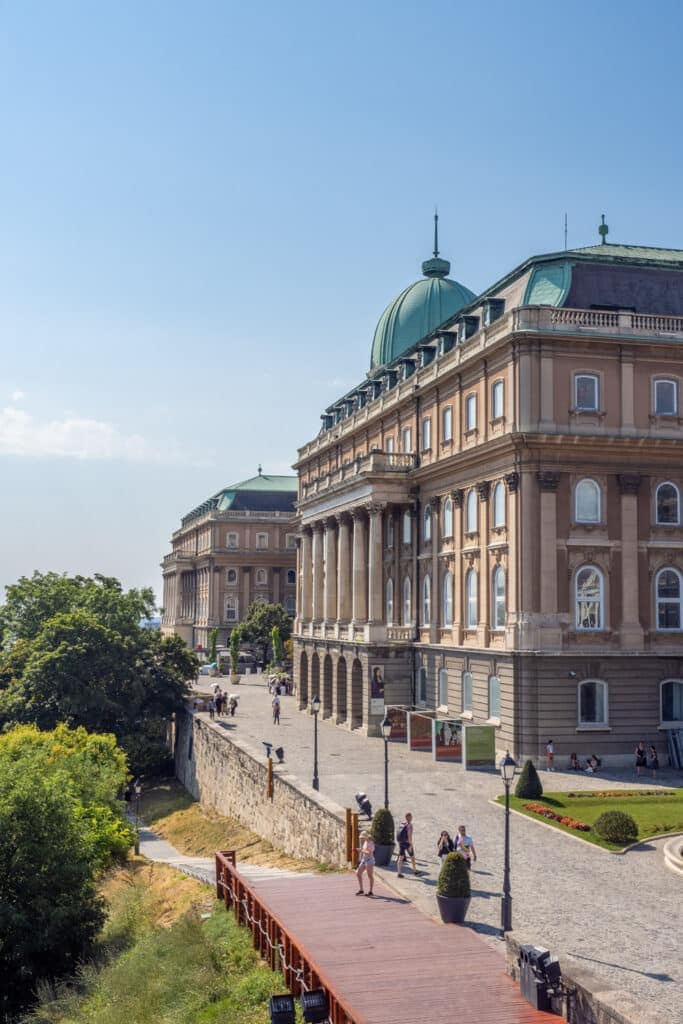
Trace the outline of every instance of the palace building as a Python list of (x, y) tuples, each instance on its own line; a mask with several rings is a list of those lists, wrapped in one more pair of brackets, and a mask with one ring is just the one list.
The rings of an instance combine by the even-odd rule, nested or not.
[(450, 266), (437, 252), (422, 265), (423, 278), (406, 288), (382, 313), (372, 341), (370, 370), (359, 384), (324, 411), (321, 432), (298, 451), (299, 570), (295, 640), (295, 680), (302, 707), (317, 693), (325, 715), (348, 727), (376, 734), (383, 713), (369, 686), (379, 667), (386, 703), (436, 710), (496, 728), (497, 750), (538, 758), (552, 737), (558, 757), (596, 753), (610, 764), (628, 760), (640, 738), (665, 750), (665, 729), (683, 726), (683, 525), (680, 512), (683, 483), (683, 251), (609, 244), (603, 219), (602, 244), (530, 258), (478, 296), (448, 277)]
[(182, 518), (181, 527), (172, 534), (172, 551), (165, 556), (162, 564), (164, 584), (162, 632), (178, 634), (191, 647), (209, 648), (208, 632), (218, 627), (218, 644), (226, 644), (232, 628), (245, 618), (248, 607), (254, 601), (282, 604), (291, 615), (295, 613), (297, 528), (295, 506), (297, 491), (296, 476), (264, 476), (260, 466), (258, 476), (223, 489)]

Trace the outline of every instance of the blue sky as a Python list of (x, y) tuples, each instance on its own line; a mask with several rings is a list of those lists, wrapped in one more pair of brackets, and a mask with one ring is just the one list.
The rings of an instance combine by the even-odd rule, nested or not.
[(439, 206), (442, 254), (453, 261), (452, 275), (478, 292), (531, 254), (563, 248), (563, 213), (569, 213), (569, 247), (595, 243), (600, 214), (605, 212), (613, 241), (683, 248), (680, 38), (683, 14), (674, 2), (486, 3), (344, 3), (123, 2), (108, 4), (0, 0), (0, 508), (0, 587), (34, 569), (115, 574), (127, 585), (160, 585), (159, 562), (182, 514), (222, 486), (263, 470), (286, 473), (300, 445), (317, 433), (321, 409), (366, 373), (374, 326), (384, 306), (413, 279), (430, 251), (432, 207)]

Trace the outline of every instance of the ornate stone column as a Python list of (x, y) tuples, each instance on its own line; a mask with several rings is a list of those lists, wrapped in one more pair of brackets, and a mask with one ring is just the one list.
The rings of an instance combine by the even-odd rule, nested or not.
[(383, 580), (382, 576), (383, 560), (383, 506), (379, 504), (372, 504), (368, 506), (369, 522), (369, 597), (368, 606), (370, 624), (381, 624), (384, 618), (383, 607)]
[(441, 525), (440, 514), (440, 497), (436, 496), (431, 498), (429, 503), (431, 512), (431, 550), (432, 554), (430, 575), (431, 581), (431, 607), (430, 642), (437, 643), (439, 639), (439, 629), (442, 611), (442, 592), (439, 579), (439, 566), (438, 555), (440, 544)]
[(488, 548), (489, 536), (489, 506), (490, 484), (487, 480), (477, 483), (477, 488), (479, 512), (479, 562), (480, 566), (479, 593), (479, 609), (478, 642), (481, 646), (488, 646), (490, 633), (491, 577)]
[(337, 621), (337, 589), (338, 585), (337, 570), (337, 539), (336, 522), (328, 519), (325, 523), (325, 562), (324, 585), (324, 617), (328, 625)]
[(536, 474), (540, 492), (540, 612), (544, 616), (557, 614), (557, 535), (556, 512), (556, 494), (561, 474), (556, 471), (541, 471)]
[(507, 512), (507, 525), (508, 553), (506, 583), (506, 604), (507, 620), (511, 628), (516, 628), (518, 606), (517, 596), (519, 539), (517, 532), (517, 507), (520, 477), (516, 471), (505, 475), (505, 481), (508, 493)]
[(313, 578), (312, 593), (312, 617), (315, 622), (321, 621), (323, 617), (323, 593), (324, 571), (323, 530), (322, 523), (315, 523), (313, 527), (312, 558), (312, 574)]
[(312, 617), (312, 535), (310, 527), (305, 527), (302, 534), (301, 551), (301, 562), (302, 566), (301, 575), (301, 615), (302, 621), (310, 621)]
[(622, 620), (620, 626), (621, 647), (628, 650), (642, 649), (644, 641), (644, 632), (640, 621), (639, 604), (638, 539), (638, 494), (642, 478), (637, 474), (617, 474), (621, 495), (621, 577), (622, 599)]
[(459, 489), (453, 491), (451, 495), (453, 500), (454, 510), (453, 533), (453, 549), (454, 553), (453, 576), (454, 611), (453, 620), (453, 640), (456, 645), (462, 644), (463, 636), (463, 576), (462, 553), (462, 508), (464, 496), (464, 491)]
[(365, 517), (362, 509), (354, 509), (352, 513), (353, 525), (353, 567), (352, 571), (353, 583), (352, 617), (354, 624), (364, 624), (367, 620), (368, 579), (366, 553), (366, 538)]
[(352, 609), (351, 548), (350, 530), (351, 526), (349, 516), (345, 513), (337, 516), (338, 532), (337, 612), (339, 622), (345, 624), (350, 621)]

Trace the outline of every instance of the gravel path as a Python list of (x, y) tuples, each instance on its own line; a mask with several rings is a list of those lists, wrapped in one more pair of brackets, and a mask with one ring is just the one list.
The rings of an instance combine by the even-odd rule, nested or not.
[[(593, 970), (605, 979), (607, 987), (626, 991), (665, 1014), (673, 1024), (683, 1024), (683, 973), (681, 951), (683, 883), (664, 867), (661, 839), (649, 842), (619, 857), (519, 815), (511, 815), (513, 926), (525, 940), (545, 944), (562, 959)], [(442, 827), (452, 833), (464, 822), (474, 839), (479, 857), (472, 874), (473, 898), (468, 917), (471, 926), (498, 943), (503, 857), (503, 808), (490, 802), (503, 790), (498, 775), (462, 771), (460, 766), (432, 762), (431, 755), (408, 751), (404, 744), (390, 744), (390, 803), (397, 819), (407, 810), (413, 811), (418, 868), (426, 873), (420, 878), (397, 879), (392, 866), (386, 878), (427, 914), (435, 914), (434, 892), (438, 871), (435, 844)], [(355, 807), (354, 792), (365, 789), (375, 808), (383, 803), (384, 744), (322, 721), (318, 722), (320, 792), (344, 806)], [(313, 724), (309, 716), (296, 710), (295, 698), (282, 697), (281, 725), (272, 726), (269, 697), (262, 678), (247, 676), (239, 686), (240, 704), (236, 718), (219, 720), (220, 727), (259, 746), (262, 740), (275, 740), (284, 747), (287, 769), (311, 784), (313, 753)], [(558, 771), (541, 775), (545, 789), (562, 791), (601, 787), (634, 789), (638, 783), (630, 771), (602, 773), (598, 778)], [(656, 784), (681, 786), (681, 774), (665, 770)], [(201, 689), (206, 691), (215, 680), (202, 680)], [(223, 677), (221, 686), (237, 692)], [(652, 789), (650, 779), (641, 781)]]

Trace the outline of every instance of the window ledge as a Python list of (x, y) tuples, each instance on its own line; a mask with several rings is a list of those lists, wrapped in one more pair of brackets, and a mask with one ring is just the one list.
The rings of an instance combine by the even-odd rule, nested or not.
[(493, 427), (504, 424), (506, 420), (505, 415), (501, 415), (490, 420), (490, 426)]
[(431, 446), (427, 447), (423, 447), (422, 450), (422, 454), (429, 454), (433, 451), (432, 450)]
[(608, 733), (612, 731), (611, 727), (605, 724), (581, 724), (576, 727), (576, 732), (604, 732)]
[(477, 427), (472, 427), (465, 430), (464, 435), (467, 438), (472, 437), (476, 437), (479, 431)]
[(437, 712), (442, 713), (448, 714), (448, 705), (444, 704), (442, 704), (437, 707)]
[(453, 445), (453, 439), (452, 437), (450, 438), (444, 438), (441, 442), (441, 446), (442, 448), (449, 447)]
[(484, 724), (493, 726), (497, 728), (501, 726), (501, 721), (499, 717), (491, 717), (486, 720)]
[(660, 723), (658, 727), (660, 731), (665, 730), (663, 731), (674, 729), (683, 729), (683, 721), (665, 722)]
[(473, 712), (464, 710), (460, 712), (460, 717), (471, 721), (473, 718)]

